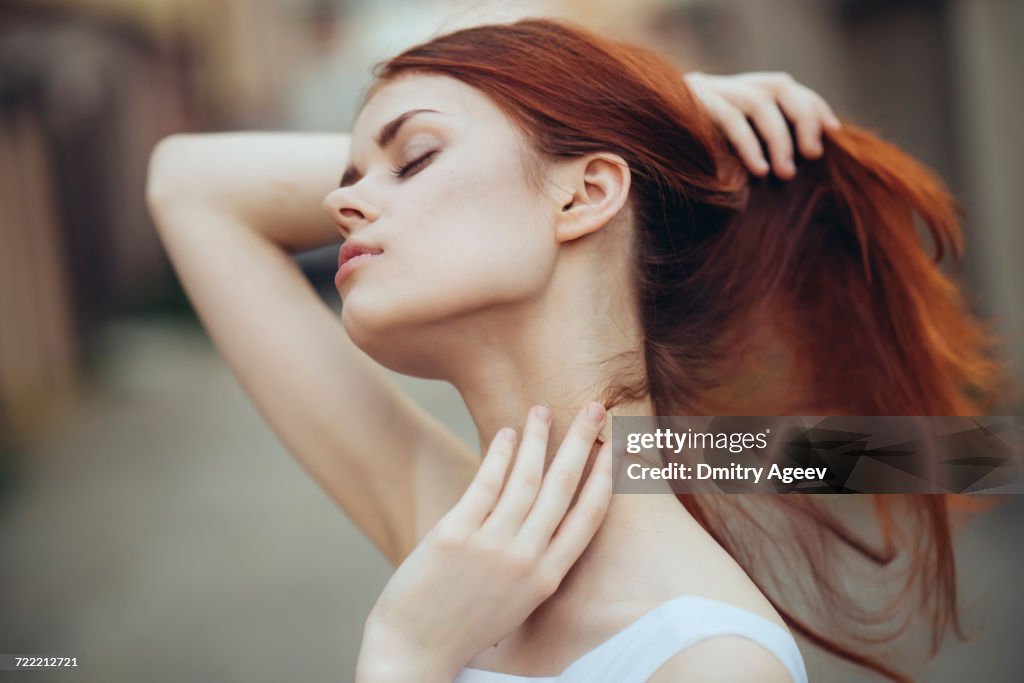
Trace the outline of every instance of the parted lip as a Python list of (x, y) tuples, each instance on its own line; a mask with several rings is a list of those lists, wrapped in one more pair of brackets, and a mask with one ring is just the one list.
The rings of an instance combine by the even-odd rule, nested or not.
[(346, 240), (339, 252), (338, 264), (339, 268), (347, 261), (362, 254), (378, 254), (382, 252), (381, 249), (360, 243), (351, 239)]

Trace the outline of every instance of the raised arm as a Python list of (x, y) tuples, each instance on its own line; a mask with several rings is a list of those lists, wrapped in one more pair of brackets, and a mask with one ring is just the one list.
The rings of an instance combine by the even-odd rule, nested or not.
[(151, 157), (147, 197), (161, 240), (198, 315), (247, 394), (292, 454), (394, 564), (400, 562), (427, 530), (455, 503), (473, 476), (479, 461), (473, 451), (397, 389), (380, 367), (351, 343), (337, 315), (322, 301), (291, 258), (295, 252), (341, 240), (339, 233), (321, 209), (324, 196), (336, 185), (348, 155), (348, 135), (333, 134), (233, 133), (171, 136), (160, 143)]

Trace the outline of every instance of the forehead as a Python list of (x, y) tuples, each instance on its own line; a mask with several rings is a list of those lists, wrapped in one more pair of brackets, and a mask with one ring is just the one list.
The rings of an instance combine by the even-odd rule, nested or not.
[(445, 114), (448, 121), (461, 127), (510, 122), (497, 105), (479, 90), (451, 77), (431, 74), (409, 74), (377, 87), (358, 115), (352, 131), (353, 141), (358, 140), (360, 144), (370, 144), (382, 126), (411, 109), (433, 109)]

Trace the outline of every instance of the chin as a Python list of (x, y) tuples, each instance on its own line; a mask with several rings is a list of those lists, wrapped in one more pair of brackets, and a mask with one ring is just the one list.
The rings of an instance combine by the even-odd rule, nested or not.
[(347, 333), (354, 343), (369, 354), (371, 348), (389, 335), (395, 334), (395, 316), (384, 306), (365, 297), (361, 297), (350, 291), (350, 295), (342, 301), (341, 321)]
[(342, 306), (341, 322), (352, 342), (377, 363), (399, 374), (428, 379), (444, 379), (438, 365), (437, 347), (426, 342), (424, 328), (413, 323), (409, 311), (404, 312), (378, 305), (370, 306), (354, 297), (350, 297)]

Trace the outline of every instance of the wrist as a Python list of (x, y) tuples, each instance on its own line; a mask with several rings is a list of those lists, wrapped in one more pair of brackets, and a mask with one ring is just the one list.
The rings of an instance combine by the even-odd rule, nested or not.
[(392, 629), (368, 621), (364, 631), (363, 641), (359, 653), (356, 671), (356, 683), (451, 683), (460, 668), (441, 653), (413, 643)]

